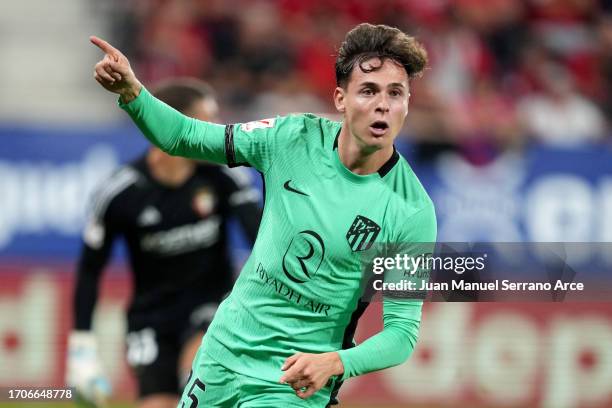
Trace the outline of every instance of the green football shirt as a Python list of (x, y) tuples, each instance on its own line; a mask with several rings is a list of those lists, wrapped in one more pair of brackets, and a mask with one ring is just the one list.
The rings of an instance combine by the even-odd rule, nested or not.
[(398, 152), (376, 173), (359, 176), (346, 168), (338, 157), (337, 138), (342, 124), (309, 114), (296, 115), (227, 126), (212, 124), (186, 117), (155, 98), (144, 87), (137, 99), (122, 105), (149, 140), (168, 153), (234, 165), (250, 165), (262, 173), (265, 185), (265, 207), (256, 243), (229, 297), (222, 302), (203, 340), (204, 351), (221, 364), (238, 373), (276, 382), (282, 375), (280, 368), (286, 358), (297, 352), (317, 353), (339, 351), (345, 370), (342, 379), (403, 363), (414, 348), (418, 335), (422, 302), (386, 298), (383, 303), (383, 330), (355, 347), (349, 348), (357, 319), (363, 310), (359, 309), (362, 277), (361, 254), (373, 245), (384, 243), (434, 242), (436, 237), (436, 220), (432, 202), (406, 161)]

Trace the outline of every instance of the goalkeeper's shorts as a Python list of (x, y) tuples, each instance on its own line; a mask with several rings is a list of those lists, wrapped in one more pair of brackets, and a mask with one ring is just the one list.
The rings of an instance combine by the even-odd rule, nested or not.
[(232, 407), (249, 408), (293, 407), (324, 408), (329, 404), (333, 384), (324, 387), (306, 400), (299, 398), (288, 384), (275, 383), (236, 373), (229, 370), (214, 360), (200, 347), (194, 361), (191, 374), (178, 405), (178, 408), (194, 408), (198, 407), (215, 408), (228, 408)]

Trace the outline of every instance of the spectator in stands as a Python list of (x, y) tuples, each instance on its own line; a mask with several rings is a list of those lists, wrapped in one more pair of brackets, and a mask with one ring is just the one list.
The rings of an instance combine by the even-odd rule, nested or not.
[(604, 117), (600, 108), (577, 92), (572, 78), (566, 68), (559, 64), (550, 61), (539, 68), (538, 79), (543, 91), (525, 96), (519, 103), (518, 107), (519, 113), (529, 135), (540, 142), (559, 147), (575, 147), (588, 142), (595, 142), (601, 140), (604, 135), (605, 127)]

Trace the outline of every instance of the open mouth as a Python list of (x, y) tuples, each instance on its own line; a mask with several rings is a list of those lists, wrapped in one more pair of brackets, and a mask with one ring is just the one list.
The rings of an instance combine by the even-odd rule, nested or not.
[(384, 121), (375, 121), (370, 125), (370, 129), (372, 133), (378, 136), (383, 135), (385, 134), (389, 127), (389, 125)]

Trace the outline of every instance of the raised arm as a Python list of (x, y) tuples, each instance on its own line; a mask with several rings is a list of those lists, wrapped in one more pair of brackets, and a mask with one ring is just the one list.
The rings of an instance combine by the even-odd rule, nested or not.
[(89, 40), (104, 52), (104, 57), (95, 66), (94, 77), (99, 84), (107, 90), (120, 95), (119, 106), (126, 111), (145, 136), (155, 145), (168, 154), (210, 161), (231, 166), (250, 165), (264, 174), (270, 166), (279, 146), (278, 134), (288, 135), (295, 131), (295, 127), (304, 121), (300, 117), (292, 118), (288, 117), (262, 120), (240, 125), (222, 125), (210, 123), (191, 118), (175, 110), (149, 93), (136, 77), (127, 59), (122, 53), (107, 42), (93, 35)]
[(201, 159), (226, 164), (228, 160), (225, 147), (227, 143), (226, 126), (206, 122), (194, 119), (179, 112), (153, 96), (147, 91), (136, 77), (127, 58), (118, 50), (107, 42), (93, 35), (89, 40), (106, 54), (95, 66), (94, 77), (99, 84), (107, 90), (120, 95), (119, 103), (121, 108), (125, 110), (146, 137), (155, 145), (169, 154), (197, 159)]

